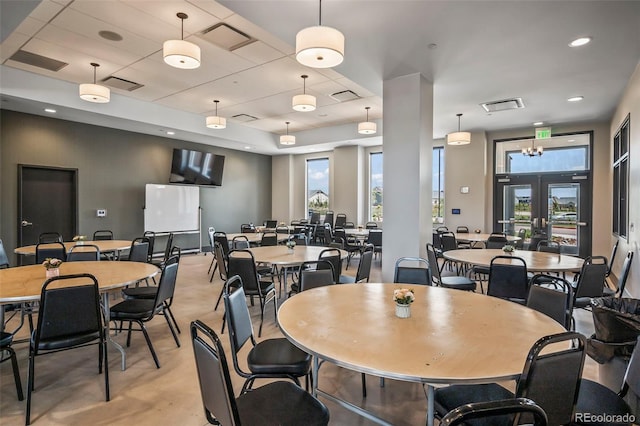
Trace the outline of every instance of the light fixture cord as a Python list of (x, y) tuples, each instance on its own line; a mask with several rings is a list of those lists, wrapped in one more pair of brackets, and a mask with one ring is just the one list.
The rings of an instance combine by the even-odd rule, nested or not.
[(306, 94), (306, 78), (303, 78), (303, 94)]
[(319, 26), (323, 25), (322, 24), (322, 0), (319, 0)]
[(181, 18), (181, 40), (184, 40), (184, 18)]
[(94, 70), (94, 84), (96, 84), (96, 66), (93, 66)]
[(366, 121), (369, 122), (368, 116), (368, 112), (369, 110), (367, 107), (366, 112)]
[(458, 115), (458, 122), (459, 120), (458, 125), (458, 132), (460, 132), (460, 125), (461, 115)]

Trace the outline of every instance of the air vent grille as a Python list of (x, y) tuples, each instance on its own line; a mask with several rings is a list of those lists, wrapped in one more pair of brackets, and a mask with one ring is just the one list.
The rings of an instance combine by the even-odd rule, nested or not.
[(232, 51), (256, 41), (257, 40), (243, 32), (225, 23), (219, 23), (202, 31), (202, 38), (220, 47), (229, 51)]
[(18, 62), (56, 72), (68, 65), (67, 63), (51, 58), (23, 50), (19, 50), (8, 59)]
[(258, 117), (246, 114), (239, 114), (232, 116), (233, 119), (239, 122), (248, 122), (258, 120)]
[(520, 109), (525, 107), (525, 106), (521, 98), (513, 98), (511, 99), (507, 99), (496, 101), (487, 102), (481, 104), (482, 108), (487, 112), (496, 112), (514, 109)]
[(144, 85), (114, 76), (110, 76), (102, 80), (106, 85), (119, 89), (129, 91), (133, 91), (142, 87), (144, 87)]
[(343, 91), (337, 92), (330, 95), (330, 97), (339, 102), (345, 102), (361, 98), (358, 94), (350, 90), (345, 90)]

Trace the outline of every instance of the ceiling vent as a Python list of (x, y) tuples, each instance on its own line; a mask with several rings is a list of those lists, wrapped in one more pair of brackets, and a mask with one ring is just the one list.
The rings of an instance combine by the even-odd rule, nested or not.
[(232, 116), (233, 119), (239, 122), (248, 122), (258, 120), (258, 117), (246, 114), (239, 114)]
[(12, 55), (9, 59), (18, 62), (56, 72), (68, 65), (67, 63), (43, 56), (33, 53), (22, 50), (18, 50), (17, 52)]
[(330, 95), (330, 97), (339, 102), (344, 102), (351, 101), (356, 99), (360, 99), (360, 96), (354, 92), (350, 90), (346, 90), (338, 92), (337, 92)]
[(525, 106), (521, 98), (514, 98), (510, 99), (506, 99), (497, 101), (493, 101), (480, 104), (486, 112), (496, 112), (515, 109), (520, 109), (525, 107)]
[(106, 85), (122, 90), (129, 91), (133, 91), (142, 87), (144, 87), (144, 85), (130, 81), (128, 80), (113, 76), (110, 76), (102, 80)]
[(257, 40), (243, 32), (225, 23), (219, 23), (202, 31), (202, 38), (228, 51), (232, 51), (256, 41)]

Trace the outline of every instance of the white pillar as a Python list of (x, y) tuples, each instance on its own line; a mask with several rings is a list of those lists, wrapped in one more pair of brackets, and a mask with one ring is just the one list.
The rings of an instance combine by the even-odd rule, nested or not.
[(284, 222), (288, 225), (294, 216), (294, 197), (293, 160), (293, 156), (291, 154), (272, 157), (272, 218), (280, 222)]
[(426, 257), (425, 243), (431, 241), (432, 220), (431, 215), (432, 183), (431, 173), (432, 167), (433, 132), (433, 85), (420, 74), (412, 74), (385, 81), (383, 88), (384, 117), (383, 121), (384, 177), (383, 196), (384, 210), (383, 233), (382, 276), (383, 282), (392, 282), (395, 263), (399, 257), (410, 256)]

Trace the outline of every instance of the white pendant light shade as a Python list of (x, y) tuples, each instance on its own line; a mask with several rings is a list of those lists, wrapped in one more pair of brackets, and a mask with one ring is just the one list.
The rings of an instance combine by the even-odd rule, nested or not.
[(361, 134), (375, 134), (377, 131), (377, 127), (376, 123), (372, 122), (360, 122), (358, 125), (358, 133)]
[(289, 132), (289, 126), (290, 122), (286, 122), (286, 133), (285, 135), (281, 135), (279, 139), (281, 145), (293, 145), (296, 143), (296, 139), (294, 135), (289, 135), (288, 130)]
[(96, 70), (100, 65), (96, 63), (91, 63), (91, 65), (94, 69), (94, 76), (93, 83), (85, 83), (79, 85), (79, 94), (80, 98), (84, 100), (89, 102), (100, 103), (108, 103), (110, 100), (110, 89), (104, 86), (96, 84)]
[(464, 132), (460, 131), (460, 119), (462, 115), (461, 113), (457, 114), (458, 120), (458, 132), (453, 132), (447, 135), (447, 145), (463, 145), (470, 144), (471, 140), (471, 134), (468, 132)]
[(314, 111), (316, 108), (316, 96), (306, 94), (306, 79), (309, 77), (306, 75), (302, 75), (301, 77), (303, 80), (303, 94), (299, 95), (295, 95), (292, 99), (292, 107), (295, 111), (306, 112)]
[(104, 86), (96, 84), (85, 83), (87, 84), (79, 84), (79, 92), (80, 98), (86, 101), (97, 103), (108, 103), (110, 100), (110, 89)]
[(201, 62), (201, 54), (199, 46), (184, 40), (184, 20), (188, 18), (187, 14), (181, 12), (176, 15), (181, 21), (181, 40), (168, 40), (163, 43), (163, 56), (165, 63), (176, 68), (185, 69), (194, 69), (199, 67)]
[(364, 134), (368, 135), (371, 134), (375, 134), (377, 131), (377, 124), (374, 122), (370, 122), (369, 119), (368, 115), (370, 107), (365, 107), (366, 113), (366, 121), (364, 122), (360, 122), (358, 125), (358, 133), (360, 134)]
[(345, 41), (344, 36), (341, 32), (334, 28), (325, 26), (312, 26), (304, 29), (298, 32), (296, 38), (296, 60), (303, 65), (313, 68), (330, 68), (338, 65), (343, 62), (344, 56), (344, 45)]
[(199, 67), (201, 59), (200, 48), (195, 44), (182, 40), (166, 40), (163, 45), (163, 55), (165, 63), (176, 68), (185, 69), (194, 69)]
[(218, 106), (219, 100), (214, 100), (215, 106), (215, 116), (206, 116), (206, 127), (214, 129), (226, 129), (226, 118), (218, 116)]

